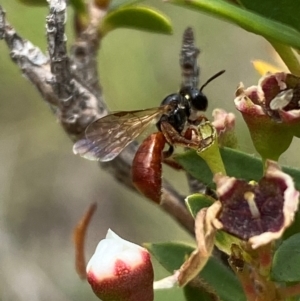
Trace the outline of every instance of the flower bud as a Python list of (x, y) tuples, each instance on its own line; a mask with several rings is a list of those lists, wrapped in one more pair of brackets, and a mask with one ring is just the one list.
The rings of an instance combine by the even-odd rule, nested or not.
[(147, 250), (133, 243), (127, 241), (121, 238), (109, 229), (106, 238), (100, 241), (94, 254), (87, 265), (87, 279), (96, 295), (103, 301), (153, 301), (153, 268), (150, 259), (150, 255)]
[(219, 146), (223, 146), (233, 148), (237, 148), (238, 144), (236, 135), (235, 134), (235, 116), (233, 113), (229, 113), (222, 109), (214, 109), (212, 113), (214, 120), (212, 124), (216, 129), (218, 136), (218, 142)]

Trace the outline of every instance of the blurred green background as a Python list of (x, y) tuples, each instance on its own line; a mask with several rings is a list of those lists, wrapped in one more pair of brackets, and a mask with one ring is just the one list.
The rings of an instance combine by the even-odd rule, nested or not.
[[(80, 281), (74, 270), (73, 261), (72, 229), (90, 202), (98, 202), (98, 209), (91, 226), (87, 243), (87, 255), (91, 255), (98, 241), (104, 236), (109, 227), (123, 238), (139, 243), (145, 242), (173, 240), (192, 241), (190, 237), (170, 218), (149, 202), (118, 184), (110, 175), (100, 170), (97, 164), (73, 155), (71, 142), (57, 123), (54, 117), (33, 86), (22, 76), (20, 71), (11, 61), (5, 43), (0, 42), (0, 165), (0, 301), (83, 300), (97, 300), (86, 283)], [(235, 88), (241, 80), (247, 86), (256, 84), (259, 76), (252, 67), (251, 59), (262, 59), (279, 64), (269, 44), (263, 39), (222, 21), (197, 13), (157, 1), (145, 2), (159, 9), (171, 18), (174, 28), (174, 35), (166, 36), (125, 29), (113, 31), (102, 42), (99, 57), (99, 71), (106, 100), (111, 110), (132, 110), (157, 106), (166, 95), (177, 91), (180, 83), (179, 55), (183, 30), (190, 25), (195, 31), (197, 44), (200, 48), (201, 80), (203, 82), (222, 68), (227, 72), (204, 89), (210, 101), (207, 116), (211, 116), (212, 108), (219, 107), (235, 112), (233, 101)], [(45, 19), (47, 7), (37, 8), (26, 6), (14, 0), (2, 0), (1, 4), (7, 10), (7, 18), (17, 31), (45, 51)], [(254, 154), (247, 130), (241, 118), (237, 112), (237, 131), (241, 148)], [(187, 194), (185, 176), (166, 168), (164, 176)], [(280, 162), (296, 166), (298, 162), (295, 151), (299, 145), (294, 145)], [(181, 300), (181, 291), (177, 289), (169, 292), (158, 292), (156, 300), (164, 300), (167, 294), (172, 294), (172, 300)], [(72, 11), (69, 9), (68, 42), (72, 43)], [(158, 271), (156, 278), (163, 276), (162, 271)]]

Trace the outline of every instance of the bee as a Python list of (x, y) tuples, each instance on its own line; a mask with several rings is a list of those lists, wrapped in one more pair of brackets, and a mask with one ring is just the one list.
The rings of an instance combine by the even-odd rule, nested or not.
[[(225, 72), (224, 69), (213, 76), (198, 90), (199, 68), (197, 64), (197, 59), (199, 52), (194, 43), (194, 35), (191, 28), (187, 28), (184, 33), (180, 62), (182, 70), (182, 84), (179, 92), (171, 94), (164, 98), (159, 107), (142, 110), (112, 113), (91, 123), (87, 128), (85, 134), (85, 138), (74, 143), (73, 152), (91, 160), (98, 160), (104, 162), (112, 160), (121, 153), (124, 148), (138, 137), (151, 123), (156, 122), (157, 132), (153, 133), (142, 142), (137, 151), (133, 160), (132, 167), (132, 180), (137, 189), (147, 197), (157, 203), (161, 202), (162, 168), (162, 162), (166, 161), (172, 154), (175, 146), (192, 147), (196, 148), (201, 142), (201, 138), (195, 128), (198, 125), (207, 118), (202, 113), (207, 109), (208, 103), (207, 97), (202, 92), (203, 88), (210, 82)], [(166, 145), (168, 145), (168, 149), (164, 151)]]

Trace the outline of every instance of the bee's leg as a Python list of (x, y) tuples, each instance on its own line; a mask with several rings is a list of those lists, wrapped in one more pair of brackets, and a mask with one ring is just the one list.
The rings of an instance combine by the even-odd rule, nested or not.
[(171, 145), (169, 145), (169, 149), (163, 152), (163, 163), (164, 163), (170, 167), (177, 170), (181, 170), (183, 169), (182, 166), (173, 159), (169, 157), (173, 154), (174, 150), (174, 147)]
[(174, 151), (174, 147), (171, 145), (169, 145), (169, 149), (165, 151), (163, 151), (163, 158), (164, 160), (168, 158), (172, 155)]
[(199, 144), (199, 142), (197, 138), (195, 141), (186, 138), (176, 131), (174, 127), (172, 125), (165, 121), (162, 121), (160, 125), (161, 126), (161, 130), (165, 137), (169, 145), (175, 145), (185, 147), (193, 148), (197, 148)]
[[(185, 132), (180, 134), (175, 130), (173, 126), (168, 123), (163, 121), (162, 123), (161, 121), (161, 128), (163, 135), (164, 133), (165, 138), (170, 145), (177, 146), (181, 146), (187, 148), (195, 149), (195, 150), (199, 151), (203, 149), (212, 144), (213, 140), (212, 139), (212, 135), (205, 137), (204, 137), (199, 129), (193, 125), (191, 125), (187, 128)], [(210, 127), (212, 128), (211, 124)]]

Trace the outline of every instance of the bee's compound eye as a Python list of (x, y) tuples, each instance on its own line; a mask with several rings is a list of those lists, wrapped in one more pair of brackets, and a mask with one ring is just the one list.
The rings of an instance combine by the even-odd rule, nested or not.
[(207, 109), (208, 103), (207, 97), (202, 93), (203, 92), (198, 91), (191, 97), (191, 102), (193, 107), (197, 110), (201, 111), (205, 111)]
[(200, 111), (204, 111), (207, 109), (208, 103), (207, 97), (200, 91), (198, 89), (194, 88), (185, 88), (180, 91), (181, 95), (187, 99), (191, 104), (193, 108)]

